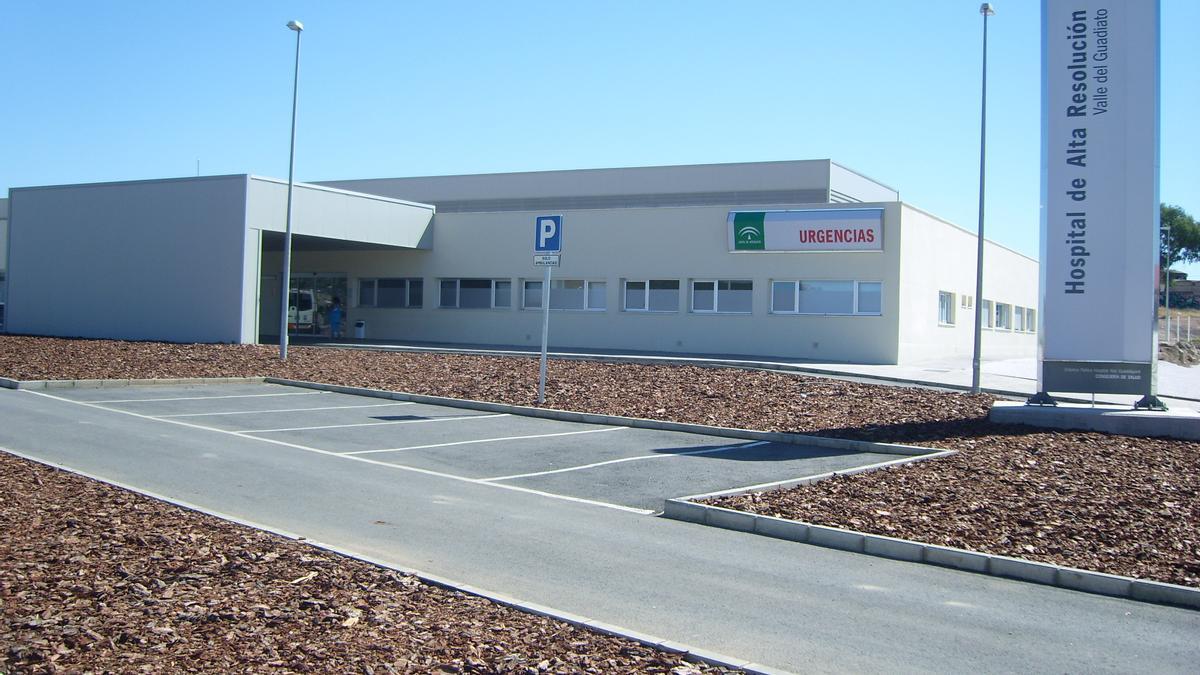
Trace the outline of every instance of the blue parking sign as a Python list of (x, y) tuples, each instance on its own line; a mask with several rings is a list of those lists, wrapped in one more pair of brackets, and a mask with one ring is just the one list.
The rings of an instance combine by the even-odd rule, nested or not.
[(537, 217), (535, 223), (535, 253), (560, 253), (562, 248), (562, 215), (548, 215)]

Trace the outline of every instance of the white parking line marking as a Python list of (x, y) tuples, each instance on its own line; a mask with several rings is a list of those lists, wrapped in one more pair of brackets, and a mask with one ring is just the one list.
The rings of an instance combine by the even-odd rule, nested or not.
[(769, 444), (769, 441), (761, 441), (750, 444), (725, 446), (717, 448), (673, 453), (663, 453), (623, 458), (552, 470), (481, 479), (484, 482), (500, 481), (570, 472), (608, 465), (633, 461), (695, 455), (710, 454), (754, 447)]
[(376, 422), (347, 424), (268, 429), (235, 431), (238, 434), (250, 434), (280, 432), (310, 430), (388, 425), (425, 423), (444, 422), (462, 420), (484, 419), (511, 416), (507, 413), (501, 414), (453, 416), (441, 418), (406, 420), (393, 420)]
[(155, 416), (161, 418), (169, 418), (215, 416), (248, 414), (292, 412), (370, 408), (411, 405), (416, 404), (412, 402), (397, 402), (393, 403), (361, 405), (316, 407), (269, 410), (256, 410), (240, 411), (193, 413), (162, 415)]
[(480, 439), (424, 445), (385, 449), (359, 451), (340, 453), (347, 455), (359, 455), (445, 447), (515, 440), (521, 440), (554, 437), (615, 431), (626, 429), (626, 427), (610, 427), (598, 429), (533, 435)]
[(332, 392), (318, 391), (310, 392), (292, 392), (269, 394), (256, 394), (234, 395), (157, 398), (125, 399), (90, 401), (89, 403), (99, 404), (104, 403), (158, 402), (163, 401), (208, 400), (214, 400), (238, 398), (272, 397), (328, 394)]
[(453, 475), (419, 468), (348, 455), (273, 439), (244, 435), (226, 430), (173, 419), (164, 419), (123, 410), (105, 407), (88, 402), (74, 400), (36, 391), (26, 389), (19, 391), (60, 401), (152, 421), (229, 435), (248, 440), (252, 440), (338, 458), (441, 478), (455, 481), (504, 489), (566, 501), (602, 507), (642, 515), (654, 514), (653, 510), (643, 509), (545, 492), (517, 486), (489, 483), (482, 480)]

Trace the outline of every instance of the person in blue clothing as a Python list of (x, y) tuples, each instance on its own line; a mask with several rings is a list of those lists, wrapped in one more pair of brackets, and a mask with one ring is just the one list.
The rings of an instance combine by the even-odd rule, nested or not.
[(340, 298), (335, 296), (332, 300), (332, 305), (329, 312), (329, 319), (332, 338), (342, 338), (343, 310), (341, 304)]

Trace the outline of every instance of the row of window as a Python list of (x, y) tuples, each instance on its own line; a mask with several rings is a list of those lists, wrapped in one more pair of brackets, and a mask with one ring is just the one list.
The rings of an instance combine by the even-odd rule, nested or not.
[(511, 280), (473, 279), (443, 279), (440, 283), (440, 308), (451, 308), (480, 309), (511, 307)]
[[(983, 299), (981, 303), (981, 312), (983, 319), (983, 327), (994, 329), (1034, 333), (1037, 328), (1037, 313), (1035, 309), (1004, 303), (996, 303), (991, 300)], [(956, 322), (955, 294), (939, 290), (938, 322), (942, 325), (953, 326)], [(969, 310), (974, 308), (974, 297), (963, 295), (960, 303), (962, 308)]]
[(775, 281), (772, 285), (772, 313), (822, 314), (855, 314), (880, 315), (882, 310), (881, 282), (843, 281)]
[(364, 307), (376, 307), (399, 308), (409, 307), (418, 308), (422, 306), (423, 294), (423, 279), (383, 278), (385, 279), (360, 279), (359, 286), (358, 305)]
[[(850, 315), (880, 315), (882, 308), (881, 282), (848, 280), (780, 280), (771, 282), (771, 312), (782, 314)], [(505, 309), (514, 306), (512, 281), (508, 279), (459, 279), (439, 279), (439, 307), (461, 309)], [(690, 281), (690, 311), (698, 313), (752, 313), (753, 280), (714, 280)], [(423, 280), (418, 278), (359, 279), (358, 306), (363, 307), (396, 308), (419, 308), (423, 306)], [(679, 312), (681, 285), (679, 280), (663, 279), (623, 280), (623, 310), (630, 312)], [(562, 310), (601, 311), (607, 310), (607, 282), (579, 279), (551, 280), (549, 297), (550, 309)], [(541, 309), (543, 281), (527, 280), (522, 283), (521, 306), (525, 309)]]

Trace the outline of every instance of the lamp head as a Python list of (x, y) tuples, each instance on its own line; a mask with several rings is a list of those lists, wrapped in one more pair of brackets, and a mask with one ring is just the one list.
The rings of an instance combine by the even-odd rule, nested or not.
[(294, 20), (287, 23), (287, 27), (291, 30), (298, 32), (298, 33), (303, 31), (304, 27), (302, 23)]
[(983, 3), (980, 8), (980, 13), (985, 16), (993, 16), (995, 13), (994, 9), (990, 3)]

